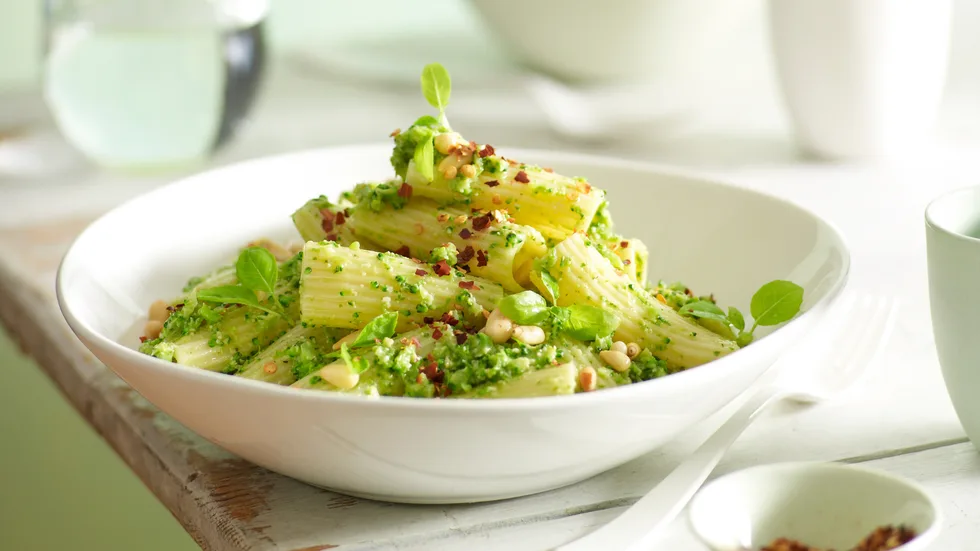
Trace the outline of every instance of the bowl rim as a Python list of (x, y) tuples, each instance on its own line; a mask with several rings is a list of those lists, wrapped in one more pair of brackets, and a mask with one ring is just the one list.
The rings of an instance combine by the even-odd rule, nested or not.
[(858, 473), (867, 478), (877, 478), (912, 490), (919, 495), (932, 511), (933, 519), (929, 527), (908, 544), (898, 547), (903, 550), (908, 545), (913, 543), (917, 546), (927, 545), (935, 539), (942, 530), (944, 519), (942, 508), (932, 492), (916, 480), (880, 469), (861, 464), (853, 464), (840, 461), (827, 461), (811, 460), (809, 461), (789, 461), (757, 465), (730, 472), (712, 480), (705, 484), (692, 499), (687, 510), (687, 523), (690, 529), (701, 542), (708, 546), (708, 542), (699, 529), (696, 521), (698, 505), (706, 499), (705, 492), (719, 483), (726, 480), (756, 472), (775, 471), (787, 471), (808, 472), (828, 471)]
[[(150, 202), (156, 197), (175, 193), (226, 172), (239, 171), (252, 166), (279, 163), (299, 162), (307, 158), (326, 155), (390, 153), (390, 144), (374, 142), (303, 149), (291, 152), (262, 156), (208, 169), (159, 186), (119, 204), (93, 221), (74, 239), (59, 263), (56, 275), (56, 299), (63, 316), (76, 336), (95, 343), (100, 347), (128, 357), (139, 367), (157, 370), (170, 369), (174, 373), (196, 381), (238, 385), (243, 393), (282, 393), (295, 400), (313, 400), (351, 404), (378, 409), (410, 407), (418, 410), (508, 412), (583, 406), (590, 403), (605, 403), (639, 398), (654, 382), (661, 388), (682, 385), (707, 376), (700, 373), (722, 371), (739, 359), (737, 351), (697, 367), (652, 380), (585, 393), (527, 398), (508, 398), (488, 400), (421, 400), (416, 398), (388, 396), (368, 397), (281, 386), (172, 363), (140, 353), (104, 335), (76, 317), (69, 306), (65, 291), (65, 271), (73, 262), (79, 245), (104, 224), (109, 224), (121, 212), (141, 203)], [(848, 283), (851, 271), (851, 253), (847, 240), (835, 224), (796, 202), (762, 191), (722, 180), (708, 173), (670, 165), (592, 154), (540, 149), (501, 146), (496, 148), (512, 156), (548, 159), (549, 164), (574, 163), (595, 167), (637, 171), (663, 177), (674, 177), (751, 194), (797, 210), (824, 225), (839, 243), (843, 262), (840, 275), (824, 295), (806, 311), (758, 341), (752, 347), (772, 348), (782, 329), (813, 320), (818, 312), (830, 306)]]

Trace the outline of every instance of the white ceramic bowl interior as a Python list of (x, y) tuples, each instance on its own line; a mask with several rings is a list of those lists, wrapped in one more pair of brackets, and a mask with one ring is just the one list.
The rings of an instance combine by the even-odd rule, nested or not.
[(785, 348), (817, 322), (846, 280), (850, 258), (838, 231), (810, 212), (770, 196), (646, 165), (572, 155), (501, 149), (507, 156), (542, 164), (565, 174), (583, 176), (608, 191), (617, 227), (625, 234), (642, 238), (649, 247), (651, 277), (683, 281), (700, 293), (714, 292), (721, 301), (748, 311), (750, 297), (761, 284), (776, 278), (792, 279), (806, 288), (803, 315), (748, 347), (703, 366), (657, 380), (587, 394), (518, 400), (423, 400), (393, 397), (368, 399), (281, 387), (167, 363), (135, 352), (137, 334), (150, 301), (177, 293), (188, 279), (233, 259), (239, 246), (259, 236), (296, 240), (289, 215), (309, 198), (323, 193), (334, 196), (358, 182), (389, 177), (390, 146), (380, 145), (327, 149), (257, 160), (197, 175), (125, 203), (90, 226), (76, 241), (62, 263), (57, 286), (60, 305), (72, 329), (94, 354), (153, 404), (205, 438), (246, 459), (283, 474), (344, 493), (393, 501), (435, 503), (482, 501), (525, 495), (577, 482), (649, 452), (725, 405), (753, 382)]
[(879, 526), (904, 525), (915, 530), (920, 535), (899, 549), (906, 551), (925, 549), (942, 528), (940, 507), (924, 488), (912, 481), (880, 471), (842, 464), (806, 462), (766, 465), (750, 468), (724, 476), (706, 485), (694, 498), (689, 508), (688, 517), (693, 531), (712, 551), (741, 551), (760, 548), (780, 537), (790, 538), (820, 549), (850, 549)]

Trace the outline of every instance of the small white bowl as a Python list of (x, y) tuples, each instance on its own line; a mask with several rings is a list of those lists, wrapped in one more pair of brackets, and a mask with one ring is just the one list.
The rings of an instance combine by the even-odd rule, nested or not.
[(688, 516), (693, 531), (712, 551), (740, 551), (757, 550), (781, 536), (823, 549), (850, 549), (880, 525), (904, 525), (914, 530), (919, 536), (897, 549), (908, 551), (925, 549), (937, 536), (941, 527), (941, 511), (936, 501), (925, 489), (913, 481), (873, 469), (833, 463), (802, 462), (758, 466), (727, 475), (706, 485), (695, 497), (690, 506)]

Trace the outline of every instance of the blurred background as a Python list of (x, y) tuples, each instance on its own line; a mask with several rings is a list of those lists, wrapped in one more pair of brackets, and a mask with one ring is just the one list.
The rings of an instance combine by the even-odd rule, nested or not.
[[(855, 162), (866, 150), (819, 160), (802, 146), (780, 84), (766, 0), (419, 0), (166, 0), (0, 0), (0, 192), (0, 225), (17, 224), (19, 203), (42, 203), (49, 212), (74, 209), (80, 195), (93, 213), (188, 173), (252, 157), (323, 146), (380, 141), (429, 110), (417, 88), (422, 65), (436, 60), (448, 67), (454, 82), (449, 115), (456, 130), (496, 145), (564, 149), (721, 170), (765, 165)], [(79, 550), (190, 550), (198, 547), (106, 445), (61, 398), (52, 383), (0, 333), (0, 442), (0, 549), (56, 549), (68, 544)], [(921, 63), (946, 64), (935, 76), (941, 95), (935, 136), (916, 145), (923, 151), (970, 151), (980, 138), (980, 0), (955, 0), (951, 26), (917, 33), (915, 17), (896, 25), (898, 40), (913, 44), (936, 39), (936, 58)], [(884, 57), (891, 74), (902, 74), (903, 60)]]

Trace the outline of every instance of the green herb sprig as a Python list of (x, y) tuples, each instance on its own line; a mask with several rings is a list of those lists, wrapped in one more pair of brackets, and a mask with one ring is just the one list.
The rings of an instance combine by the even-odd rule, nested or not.
[[(237, 304), (252, 307), (276, 315), (286, 317), (285, 312), (275, 294), (275, 286), (279, 276), (278, 264), (274, 256), (263, 247), (250, 247), (241, 251), (236, 262), (236, 274), (239, 284), (221, 286), (203, 289), (197, 292), (197, 299), (202, 301), (225, 304)], [(276, 300), (260, 301), (257, 292), (267, 293)]]
[(549, 306), (544, 297), (534, 291), (522, 291), (524, 292), (506, 296), (498, 303), (498, 307), (505, 316), (520, 325), (539, 324), (550, 319), (553, 331), (586, 342), (606, 337), (612, 334), (618, 326), (620, 320), (615, 315), (605, 310), (590, 305), (578, 304), (566, 307), (556, 306)]
[(754, 321), (750, 329), (746, 330), (746, 323), (743, 315), (736, 307), (730, 307), (727, 313), (712, 302), (701, 300), (689, 303), (679, 309), (680, 314), (700, 319), (718, 322), (731, 329), (736, 336), (736, 342), (741, 348), (754, 341), (754, 331), (761, 326), (775, 326), (791, 320), (799, 313), (803, 302), (804, 288), (790, 281), (782, 280), (774, 280), (764, 285), (753, 295), (750, 305), (750, 312)]
[[(429, 104), (439, 110), (438, 119), (426, 115), (416, 121), (414, 125), (425, 126), (442, 126), (448, 131), (452, 131), (445, 113), (451, 94), (451, 79), (447, 70), (440, 63), (430, 63), (424, 67), (420, 77), (420, 82), (423, 95)], [(432, 181), (434, 177), (434, 135), (420, 141), (414, 150), (413, 159), (416, 169), (428, 181)]]

